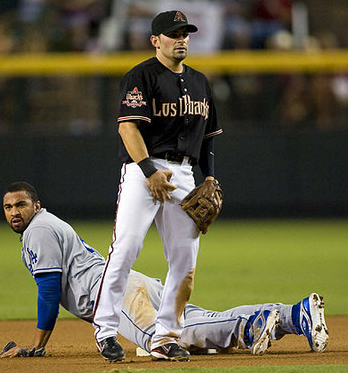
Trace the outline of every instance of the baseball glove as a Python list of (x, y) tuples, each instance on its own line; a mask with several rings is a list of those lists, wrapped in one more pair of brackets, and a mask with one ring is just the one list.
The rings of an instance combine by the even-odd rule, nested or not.
[(219, 214), (222, 208), (223, 196), (223, 192), (221, 186), (215, 178), (214, 180), (207, 180), (195, 188), (185, 197), (181, 203), (181, 208), (193, 219), (200, 231), (204, 234), (208, 231), (209, 226), (213, 223)]
[[(45, 354), (46, 353), (44, 347), (41, 347), (41, 348), (37, 350), (34, 348), (33, 348), (30, 350), (20, 349), (18, 355), (18, 357), (43, 357)], [(13, 341), (9, 341), (4, 347), (0, 354), (1, 355), (4, 353), (17, 346), (17, 344)]]

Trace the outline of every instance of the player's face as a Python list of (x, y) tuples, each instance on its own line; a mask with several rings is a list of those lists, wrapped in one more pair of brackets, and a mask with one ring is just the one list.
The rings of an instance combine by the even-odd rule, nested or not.
[(26, 191), (19, 191), (15, 192), (10, 192), (5, 194), (3, 201), (3, 207), (6, 219), (11, 228), (17, 233), (23, 233), (36, 213), (40, 210), (41, 206), (40, 201), (33, 202), (30, 197)]
[(157, 48), (159, 53), (166, 59), (177, 62), (181, 62), (183, 60), (187, 57), (189, 42), (189, 35), (185, 28), (181, 28), (166, 34), (162, 34), (157, 37)]

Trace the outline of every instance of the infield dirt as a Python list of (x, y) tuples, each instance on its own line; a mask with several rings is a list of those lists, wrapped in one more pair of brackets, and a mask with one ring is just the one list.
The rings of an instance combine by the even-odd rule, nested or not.
[[(348, 317), (327, 317), (330, 338), (328, 347), (325, 353), (315, 353), (310, 351), (306, 338), (287, 334), (281, 341), (273, 341), (271, 347), (265, 355), (259, 356), (252, 356), (248, 350), (234, 350), (228, 354), (222, 354), (199, 356), (192, 356), (190, 362), (168, 362), (152, 361), (150, 357), (135, 357), (135, 346), (120, 336), (119, 339), (126, 352), (126, 359), (124, 363), (112, 364), (105, 362), (97, 350), (94, 342), (92, 326), (84, 321), (75, 319), (58, 320), (54, 331), (46, 349), (48, 354), (43, 358), (28, 358), (0, 359), (0, 373), (76, 373), (106, 371), (115, 371), (123, 369), (148, 369), (178, 367), (213, 367), (293, 365), (344, 364), (348, 365)], [(0, 345), (1, 349), (9, 340), (13, 340), (18, 344), (24, 346), (32, 342), (36, 321), (0, 321)]]

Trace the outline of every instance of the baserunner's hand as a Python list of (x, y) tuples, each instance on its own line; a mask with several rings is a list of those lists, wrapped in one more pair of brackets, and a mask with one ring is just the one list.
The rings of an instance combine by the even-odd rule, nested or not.
[(41, 357), (45, 356), (45, 349), (46, 348), (42, 347), (36, 350), (35, 348), (24, 348), (17, 345), (14, 341), (10, 341), (5, 345), (3, 349), (0, 353), (0, 358), (4, 358), (25, 357)]
[(168, 170), (157, 170), (156, 172), (146, 179), (147, 180), (147, 184), (149, 188), (151, 193), (155, 199), (161, 202), (164, 202), (164, 200), (170, 200), (171, 198), (170, 192), (176, 189), (177, 187), (169, 182), (172, 176), (172, 171)]
[(22, 349), (22, 348), (14, 344), (14, 347), (8, 349), (4, 348), (3, 353), (2, 351), (0, 357), (3, 358), (10, 357), (10, 358), (19, 356)]

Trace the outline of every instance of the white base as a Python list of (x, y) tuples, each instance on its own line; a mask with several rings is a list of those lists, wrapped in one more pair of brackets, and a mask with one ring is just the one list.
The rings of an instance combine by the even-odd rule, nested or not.
[(137, 347), (136, 350), (136, 356), (150, 356), (150, 354), (146, 351), (143, 349), (139, 347)]

